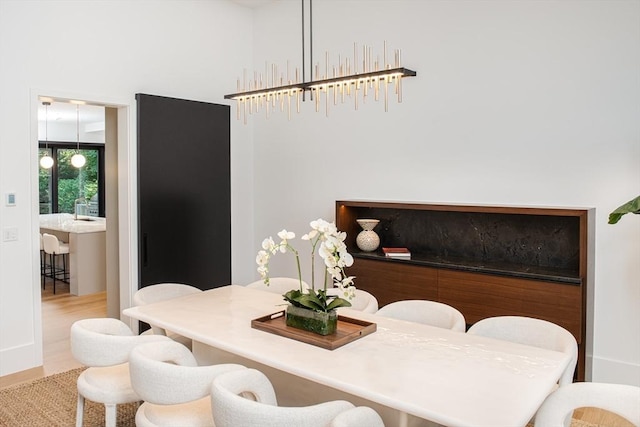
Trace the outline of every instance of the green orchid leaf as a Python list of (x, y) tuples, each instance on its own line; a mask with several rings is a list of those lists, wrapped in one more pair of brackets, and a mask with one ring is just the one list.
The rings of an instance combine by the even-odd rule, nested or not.
[(326, 311), (325, 306), (321, 300), (317, 296), (312, 293), (308, 294), (304, 294), (297, 300), (301, 305), (307, 308), (318, 311)]
[(283, 296), (286, 301), (294, 305), (299, 306), (300, 306), (298, 302), (299, 299), (302, 294), (299, 290), (291, 290), (284, 294)]
[(634, 199), (622, 205), (610, 213), (608, 223), (611, 224), (616, 224), (620, 220), (622, 216), (628, 213), (640, 214), (640, 195)]
[(327, 307), (327, 311), (341, 307), (349, 307), (353, 305), (347, 300), (340, 298), (336, 297)]

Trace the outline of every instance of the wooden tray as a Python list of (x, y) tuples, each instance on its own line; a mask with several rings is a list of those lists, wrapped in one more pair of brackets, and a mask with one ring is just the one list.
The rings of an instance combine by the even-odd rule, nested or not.
[(334, 334), (324, 336), (304, 330), (292, 327), (286, 325), (285, 318), (285, 310), (251, 320), (251, 327), (257, 329), (300, 341), (327, 349), (333, 350), (376, 331), (377, 325), (374, 323), (338, 315), (338, 319), (336, 331)]

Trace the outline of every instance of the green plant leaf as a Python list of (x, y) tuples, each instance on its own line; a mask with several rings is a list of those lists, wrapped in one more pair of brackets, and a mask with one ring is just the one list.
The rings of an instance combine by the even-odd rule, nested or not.
[(298, 301), (305, 307), (309, 308), (313, 310), (322, 311), (326, 311), (326, 306), (321, 299), (318, 298), (313, 292), (307, 294), (303, 294)]
[(609, 218), (608, 223), (611, 224), (616, 224), (620, 220), (622, 216), (628, 213), (640, 214), (640, 195), (634, 199), (622, 205), (609, 214)]
[(347, 300), (337, 297), (327, 306), (327, 311), (329, 311), (336, 308), (343, 307), (349, 307), (353, 305)]

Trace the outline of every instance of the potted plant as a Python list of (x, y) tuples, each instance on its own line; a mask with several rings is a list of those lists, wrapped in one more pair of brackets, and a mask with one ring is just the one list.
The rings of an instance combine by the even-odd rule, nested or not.
[(640, 214), (640, 196), (635, 198), (620, 206), (612, 212), (610, 213), (608, 223), (611, 224), (616, 224), (620, 220), (622, 216), (628, 213)]
[[(279, 252), (283, 253), (290, 252), (294, 254), (300, 283), (299, 289), (293, 289), (285, 293), (283, 297), (289, 304), (286, 310), (286, 325), (311, 331), (323, 335), (328, 335), (335, 332), (337, 325), (337, 308), (352, 306), (348, 300), (355, 296), (355, 288), (352, 276), (346, 276), (344, 268), (352, 265), (354, 259), (347, 251), (345, 243), (346, 233), (338, 231), (334, 223), (330, 223), (320, 218), (310, 223), (311, 231), (301, 237), (302, 240), (309, 241), (311, 245), (311, 287), (306, 291), (302, 284), (302, 275), (298, 251), (289, 242), (296, 237), (294, 233), (284, 229), (277, 234), (280, 239), (280, 243), (276, 243), (271, 236), (262, 241), (262, 249), (258, 253), (256, 260), (259, 272), (265, 284), (269, 285), (269, 262), (271, 257)], [(316, 250), (325, 263), (324, 278), (322, 285), (316, 287), (315, 278), (315, 256)], [(327, 295), (327, 283), (340, 288), (340, 296)]]

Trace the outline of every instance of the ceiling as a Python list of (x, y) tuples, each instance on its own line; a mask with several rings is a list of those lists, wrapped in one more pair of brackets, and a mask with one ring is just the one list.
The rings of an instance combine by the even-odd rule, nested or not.
[[(41, 103), (38, 108), (38, 121), (44, 123), (46, 117), (49, 123), (66, 124), (71, 123), (75, 124), (78, 120), (77, 105), (69, 102), (57, 102), (53, 101), (45, 111), (45, 106)], [(100, 123), (104, 122), (105, 108), (102, 106), (89, 105), (79, 105), (79, 118), (81, 126), (91, 123)]]

